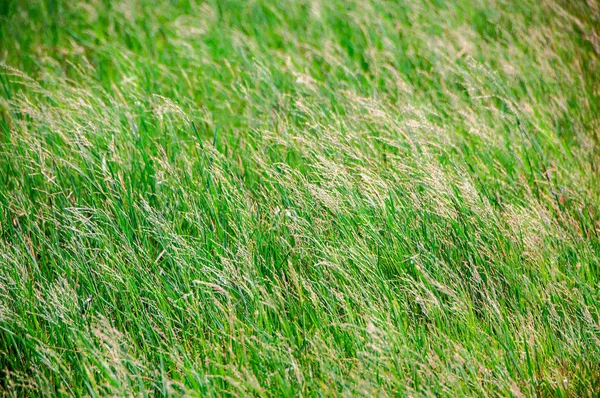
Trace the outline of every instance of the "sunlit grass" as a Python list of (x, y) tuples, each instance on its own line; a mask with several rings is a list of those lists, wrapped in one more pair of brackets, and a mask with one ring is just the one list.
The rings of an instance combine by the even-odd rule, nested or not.
[(0, 395), (64, 395), (409, 396), (597, 396), (600, 392), (600, 5), (595, 1), (397, 1), (371, 0), (135, 1), (0, 0)]

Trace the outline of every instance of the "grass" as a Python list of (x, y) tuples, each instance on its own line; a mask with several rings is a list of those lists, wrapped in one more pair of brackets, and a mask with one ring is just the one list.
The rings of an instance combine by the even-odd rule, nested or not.
[(451, 0), (291, 0), (161, 0), (2, 0), (0, 8), (0, 396), (182, 396), (596, 396), (600, 395), (600, 6), (596, 0)]

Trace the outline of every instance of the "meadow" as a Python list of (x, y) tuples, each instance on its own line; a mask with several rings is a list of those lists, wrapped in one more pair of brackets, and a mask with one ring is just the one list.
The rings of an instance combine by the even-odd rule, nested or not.
[(597, 0), (113, 0), (0, 0), (0, 396), (299, 396), (598, 397), (600, 393), (600, 5)]

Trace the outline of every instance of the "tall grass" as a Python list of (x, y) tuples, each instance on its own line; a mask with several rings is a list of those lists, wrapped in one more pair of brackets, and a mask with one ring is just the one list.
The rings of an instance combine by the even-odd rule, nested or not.
[(3, 0), (0, 11), (0, 394), (8, 396), (66, 395), (249, 396), (597, 396), (600, 392), (600, 6), (596, 0), (451, 0), (294, 0), (210, 1), (184, 0)]

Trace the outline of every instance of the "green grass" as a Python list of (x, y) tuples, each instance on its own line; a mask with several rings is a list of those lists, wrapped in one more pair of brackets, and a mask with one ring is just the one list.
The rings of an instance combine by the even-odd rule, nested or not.
[(600, 395), (600, 6), (596, 0), (422, 0), (398, 1), (384, 0), (116, 0), (0, 0), (0, 396), (181, 396), (596, 396)]

